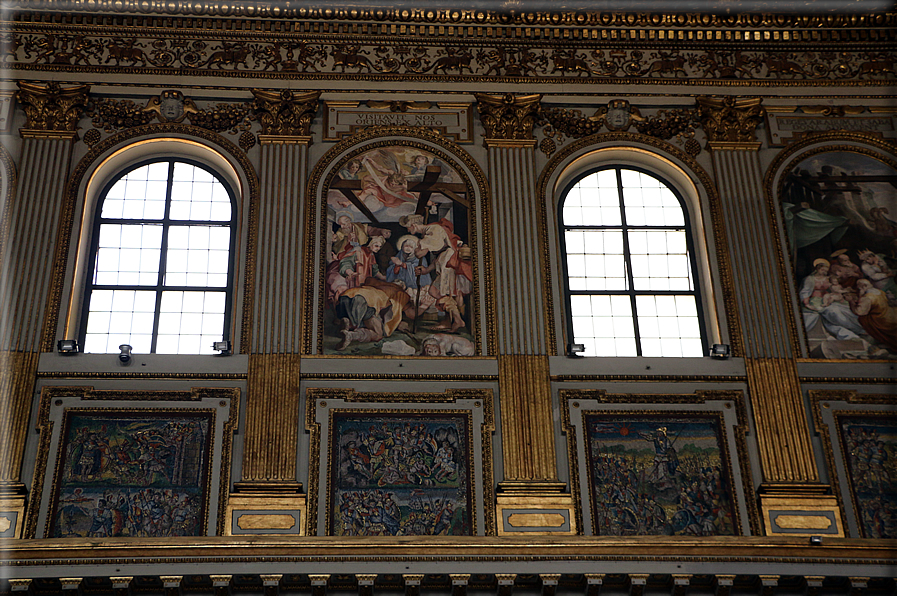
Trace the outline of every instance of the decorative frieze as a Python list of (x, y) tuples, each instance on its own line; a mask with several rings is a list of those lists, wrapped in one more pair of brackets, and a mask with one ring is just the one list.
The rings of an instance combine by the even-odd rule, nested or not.
[[(336, 41), (323, 34), (322, 27), (310, 28), (307, 39), (297, 41), (291, 29), (279, 31), (225, 31), (206, 27), (144, 28), (136, 36), (134, 28), (102, 26), (97, 33), (85, 34), (83, 27), (58, 25), (52, 30), (23, 23), (13, 31), (0, 29), (0, 35), (9, 38), (7, 62), (14, 68), (27, 70), (114, 71), (139, 67), (141, 74), (268, 77), (375, 76), (418, 80), (437, 78), (558, 79), (589, 83), (628, 82), (635, 84), (680, 83), (684, 80), (711, 80), (724, 84), (766, 80), (787, 85), (815, 83), (830, 85), (878, 84), (896, 79), (894, 51), (837, 51), (832, 39), (832, 51), (806, 50), (804, 45), (794, 45), (800, 35), (791, 32), (774, 46), (751, 47), (750, 40), (727, 32), (726, 42), (745, 41), (745, 49), (735, 51), (715, 45), (718, 39), (708, 31), (701, 40), (658, 29), (632, 37), (629, 31), (582, 31), (580, 36), (564, 35), (564, 45), (541, 43), (524, 29), (508, 30), (507, 35), (527, 39), (527, 45), (510, 44), (481, 35), (456, 39), (430, 31), (431, 27), (407, 25), (376, 28), (376, 36), (398, 34), (394, 41)], [(702, 42), (702, 46), (665, 49), (664, 45), (678, 41)], [(360, 33), (371, 25), (337, 27), (339, 34)], [(622, 45), (608, 49), (608, 42)], [(404, 42), (412, 36), (416, 43)]]

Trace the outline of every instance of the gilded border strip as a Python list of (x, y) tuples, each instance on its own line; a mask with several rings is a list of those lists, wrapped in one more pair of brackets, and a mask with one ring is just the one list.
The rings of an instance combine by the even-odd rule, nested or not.
[[(580, 139), (564, 148), (552, 157), (541, 172), (537, 183), (541, 224), (542, 266), (544, 273), (543, 289), (548, 327), (549, 355), (557, 355), (557, 337), (552, 288), (552, 250), (548, 238), (549, 214), (547, 210), (548, 182), (565, 162), (580, 151), (586, 153), (589, 149), (596, 150), (602, 145), (614, 144), (623, 147), (641, 144), (671, 155), (685, 165), (697, 179), (705, 191), (710, 212), (713, 237), (713, 246), (708, 245), (708, 261), (715, 252), (722, 288), (722, 295), (732, 354), (736, 357), (742, 355), (743, 336), (735, 297), (736, 293), (732, 276), (730, 252), (725, 229), (720, 197), (716, 186), (707, 171), (691, 156), (667, 142), (636, 133), (622, 132), (596, 134)], [(558, 197), (552, 197), (551, 223), (557, 225)], [(560, 247), (555, 245), (554, 249), (560, 258)], [(716, 303), (708, 305), (716, 309)], [(698, 196), (699, 206), (703, 207)], [(706, 229), (699, 232), (706, 234)]]
[[(71, 0), (67, 3), (55, 3), (53, 7), (86, 12), (115, 12), (118, 19), (134, 18), (128, 14), (147, 15), (150, 19), (163, 20), (155, 14), (189, 17), (207, 16), (248, 17), (263, 19), (278, 18), (282, 25), (290, 26), (289, 19), (325, 20), (328, 24), (340, 21), (358, 21), (422, 23), (429, 25), (447, 24), (456, 26), (523, 25), (561, 31), (567, 26), (641, 28), (646, 26), (718, 28), (768, 28), (773, 26), (785, 29), (801, 28), (818, 29), (823, 27), (844, 28), (892, 27), (897, 25), (897, 14), (890, 12), (857, 15), (845, 14), (797, 14), (793, 15), (749, 13), (742, 14), (674, 13), (639, 11), (579, 11), (539, 12), (527, 11), (512, 13), (487, 10), (429, 9), (408, 9), (274, 8), (267, 5), (231, 4), (210, 0), (191, 2), (183, 0), (149, 5), (132, 0), (123, 3), (115, 0)], [(49, 5), (47, 1), (27, 0), (18, 4), (29, 9), (41, 8)], [(237, 20), (232, 26), (243, 27), (243, 22)], [(178, 18), (176, 23), (181, 24), (185, 19)], [(267, 26), (268, 30), (282, 28)]]
[[(795, 354), (809, 353), (809, 343), (805, 326), (799, 310), (795, 311), (796, 300), (795, 291), (797, 285), (791, 265), (794, 257), (786, 239), (779, 236), (779, 221), (783, 219), (783, 207), (778, 199), (782, 196), (785, 180), (784, 173), (790, 171), (801, 161), (818, 154), (840, 151), (855, 153), (879, 160), (897, 170), (897, 160), (860, 145), (867, 145), (892, 154), (897, 150), (897, 143), (885, 141), (877, 137), (863, 133), (843, 132), (827, 132), (808, 136), (790, 144), (778, 154), (764, 175), (763, 186), (770, 226), (777, 238), (776, 247), (779, 268), (782, 273), (780, 280), (781, 288), (790, 308), (788, 320), (791, 337), (791, 346)], [(806, 362), (831, 362), (830, 360), (802, 358)], [(800, 318), (800, 334), (795, 318)], [(857, 145), (844, 144), (851, 141)], [(807, 149), (815, 144), (820, 146)], [(855, 364), (863, 360), (853, 360)], [(784, 262), (787, 254), (788, 262)]]

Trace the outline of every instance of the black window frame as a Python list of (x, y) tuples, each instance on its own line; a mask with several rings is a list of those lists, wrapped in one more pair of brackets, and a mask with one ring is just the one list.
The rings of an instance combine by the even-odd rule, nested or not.
[[(630, 300), (637, 358), (642, 356), (642, 350), (635, 296), (691, 295), (695, 298), (702, 348), (702, 356), (706, 356), (709, 349), (697, 257), (694, 247), (694, 232), (688, 207), (679, 189), (663, 176), (652, 170), (641, 166), (615, 163), (591, 168), (573, 178), (563, 187), (558, 204), (558, 222), (564, 297), (566, 311), (565, 326), (569, 342), (574, 344), (575, 336), (573, 327), (571, 295), (628, 295)], [(693, 285), (692, 291), (666, 290), (636, 290), (634, 286), (628, 230), (684, 230)], [(566, 233), (567, 229), (602, 230), (620, 230), (623, 236), (624, 264), (628, 290), (570, 290)], [(683, 226), (636, 226), (627, 224), (623, 197), (622, 170), (629, 170), (648, 175), (665, 185), (677, 199), (683, 214)], [(621, 225), (566, 225), (564, 221), (564, 204), (571, 190), (584, 179), (598, 172), (615, 169), (621, 220)], [(598, 358), (612, 358), (615, 356), (594, 356)]]
[[(231, 337), (233, 304), (236, 268), (238, 209), (237, 195), (229, 182), (213, 168), (202, 162), (191, 158), (154, 156), (134, 163), (119, 170), (104, 186), (95, 207), (87, 272), (81, 314), (79, 340), (81, 346), (86, 346), (87, 325), (90, 312), (90, 301), (93, 290), (131, 290), (156, 292), (153, 328), (150, 353), (156, 354), (162, 294), (165, 291), (206, 291), (221, 292), (225, 294), (224, 322), (222, 332), (222, 340), (227, 340)], [(159, 269), (156, 285), (114, 285), (94, 283), (99, 245), (100, 228), (103, 223), (126, 225), (161, 225), (163, 229), (160, 246)], [(164, 283), (167, 261), (167, 250), (169, 230), (172, 225), (179, 226), (217, 226), (230, 228), (227, 283), (222, 291), (221, 286), (169, 286)], [(164, 217), (159, 219), (102, 218), (102, 211), (108, 193), (118, 181), (137, 169), (156, 163), (168, 163)], [(228, 222), (208, 220), (171, 220), (170, 216), (174, 163), (182, 163), (199, 168), (207, 172), (225, 188), (231, 203), (231, 216)]]

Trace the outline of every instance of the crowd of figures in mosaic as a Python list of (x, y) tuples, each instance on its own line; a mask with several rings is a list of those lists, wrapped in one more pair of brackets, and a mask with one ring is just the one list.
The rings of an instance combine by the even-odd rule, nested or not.
[(469, 230), (467, 191), (458, 173), (431, 153), (408, 147), (389, 147), (369, 150), (345, 162), (328, 189), (326, 216), (324, 352), (330, 354), (376, 354), (440, 356), (471, 356), (475, 354), (470, 296), (474, 280)]
[(738, 534), (732, 484), (718, 418), (701, 416), (665, 416), (586, 414), (585, 420), (588, 443), (587, 452), (590, 474), (593, 527), (597, 535), (684, 535), (701, 536)]
[(894, 55), (884, 51), (841, 53), (797, 49), (789, 51), (690, 50), (598, 49), (587, 45), (581, 49), (564, 48), (450, 45), (444, 46), (307, 42), (293, 39), (267, 42), (190, 39), (177, 39), (51, 34), (25, 34), (18, 32), (6, 35), (6, 52), (20, 64), (112, 67), (135, 66), (145, 68), (310, 73), (495, 76), (504, 77), (541, 77), (612, 78), (623, 77), (749, 79), (894, 79)]
[(897, 538), (897, 417), (891, 415), (876, 418), (856, 416), (843, 416), (839, 422), (843, 454), (847, 467), (852, 495), (856, 507), (862, 536), (869, 538)]
[(202, 535), (204, 529), (209, 471), (211, 415), (105, 415), (68, 415), (54, 493), (51, 537), (174, 536)]
[(805, 330), (809, 341), (810, 356), (816, 358), (897, 358), (897, 228), (897, 171), (883, 162), (863, 154), (847, 152), (830, 152), (809, 157), (799, 163), (788, 176), (781, 201), (790, 246)]
[(332, 521), (330, 533), (336, 535), (467, 535), (472, 533), (469, 446), (466, 415), (377, 415), (361, 416), (340, 414), (333, 417), (331, 430), (335, 452), (332, 456)]

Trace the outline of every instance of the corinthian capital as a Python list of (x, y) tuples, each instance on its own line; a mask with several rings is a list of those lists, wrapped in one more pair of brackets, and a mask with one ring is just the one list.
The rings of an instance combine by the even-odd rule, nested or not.
[(756, 134), (756, 128), (760, 124), (763, 114), (761, 104), (762, 98), (748, 99), (739, 99), (732, 97), (719, 98), (713, 97), (697, 97), (698, 115), (702, 126), (710, 142), (745, 143), (753, 143), (757, 141)]
[(318, 109), (320, 91), (295, 94), (290, 90), (284, 90), (277, 92), (255, 89), (251, 91), (255, 97), (255, 105), (256, 115), (262, 126), (262, 134), (266, 135), (287, 136), (309, 136), (311, 123)]
[(537, 94), (522, 96), (515, 96), (511, 94), (501, 95), (475, 94), (481, 119), (487, 131), (487, 138), (492, 139), (515, 140), (533, 140), (533, 127), (539, 116), (541, 95)]
[(48, 131), (55, 131), (72, 132), (76, 131), (78, 122), (87, 103), (89, 89), (89, 85), (80, 85), (63, 88), (56, 82), (52, 81), (46, 84), (23, 82), (18, 83), (20, 89), (17, 94), (17, 100), (26, 112), (27, 120), (26, 129)]

